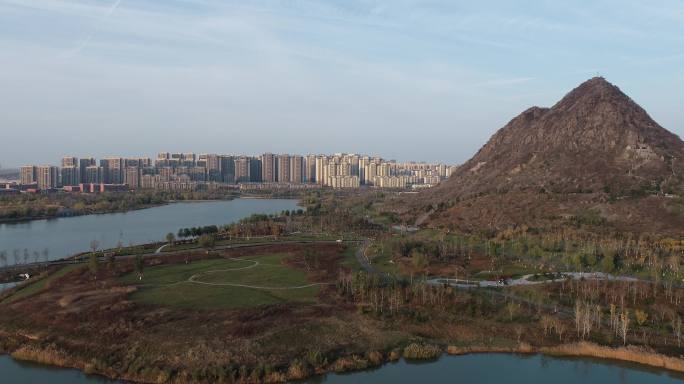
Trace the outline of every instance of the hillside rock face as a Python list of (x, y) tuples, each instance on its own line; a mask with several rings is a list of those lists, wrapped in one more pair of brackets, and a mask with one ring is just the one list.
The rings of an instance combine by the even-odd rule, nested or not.
[[(516, 117), (500, 130), (468, 161), (460, 167), (450, 179), (421, 196), (421, 200), (429, 202), (459, 202), (484, 196), (525, 195), (525, 200), (534, 205), (535, 199), (529, 196), (548, 194), (601, 194), (619, 199), (626, 196), (641, 197), (672, 194), (681, 196), (684, 177), (684, 141), (660, 126), (638, 105), (616, 87), (599, 76), (587, 81), (572, 91), (551, 108), (532, 107)], [(516, 221), (526, 220), (517, 216)]]
[(676, 136), (660, 126), (638, 105), (616, 87), (602, 78), (593, 78), (576, 88), (551, 108), (530, 108), (515, 118), (499, 131), (439, 189), (451, 196), (465, 197), (471, 195), (521, 190), (544, 190), (561, 193), (611, 191), (619, 194), (642, 189), (659, 189), (673, 194), (680, 188), (684, 171), (684, 143)]

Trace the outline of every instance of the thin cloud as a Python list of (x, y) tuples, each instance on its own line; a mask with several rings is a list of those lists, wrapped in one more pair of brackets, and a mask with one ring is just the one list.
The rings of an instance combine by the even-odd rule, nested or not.
[[(58, 56), (59, 59), (68, 59), (73, 57), (77, 55), (85, 49), (89, 45), (96, 33), (95, 29), (88, 33), (77, 45), (77, 46), (69, 50), (60, 53)], [(98, 24), (106, 21), (116, 10), (119, 6), (123, 0), (115, 0), (115, 2), (109, 7), (104, 15), (101, 19)]]

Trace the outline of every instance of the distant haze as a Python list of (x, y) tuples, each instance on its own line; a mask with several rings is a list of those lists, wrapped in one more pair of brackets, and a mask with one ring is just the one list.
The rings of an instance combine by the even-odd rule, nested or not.
[(30, 163), (58, 163), (62, 155), (103, 157), (109, 155), (152, 156), (160, 150), (205, 153), (316, 153), (357, 152), (401, 160), (459, 163), (469, 158), (492, 134), (520, 112), (533, 105), (548, 106), (583, 81), (600, 73), (643, 106), (659, 124), (681, 137), (684, 133), (684, 2), (673, 0), (650, 2), (623, 0), (555, 2), (459, 1), (302, 0), (298, 1), (164, 0), (4, 0), (0, 2), (0, 163), (5, 168)]

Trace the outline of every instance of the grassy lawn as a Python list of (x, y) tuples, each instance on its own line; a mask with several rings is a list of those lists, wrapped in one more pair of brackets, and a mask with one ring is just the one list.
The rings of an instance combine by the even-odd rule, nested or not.
[[(287, 302), (309, 302), (314, 301), (319, 290), (319, 286), (293, 289), (275, 289), (301, 286), (311, 283), (307, 281), (305, 272), (282, 264), (285, 254), (272, 254), (241, 260), (233, 260), (221, 259), (201, 261), (187, 264), (153, 267), (145, 270), (142, 282), (133, 273), (122, 278), (123, 282), (130, 284), (144, 284), (139, 290), (131, 296), (133, 300), (142, 303), (193, 309), (240, 308)], [(236, 284), (263, 287), (257, 288), (221, 285), (209, 285), (186, 282), (193, 275), (196, 281), (214, 284)]]
[(28, 284), (4, 300), (7, 302), (10, 303), (29, 296), (39, 292), (45, 288), (49, 283), (57, 279), (78, 268), (84, 267), (81, 265), (71, 265), (60, 268), (61, 269), (43, 278), (32, 283), (29, 282)]
[(367, 251), (367, 253), (370, 257), (372, 265), (379, 271), (397, 275), (400, 273), (398, 265), (392, 262), (391, 252), (387, 249), (381, 247), (376, 244), (372, 244)]
[(349, 268), (353, 270), (358, 270), (362, 268), (356, 257), (356, 253), (360, 245), (355, 245), (347, 244), (344, 253), (344, 259), (341, 264), (343, 266)]

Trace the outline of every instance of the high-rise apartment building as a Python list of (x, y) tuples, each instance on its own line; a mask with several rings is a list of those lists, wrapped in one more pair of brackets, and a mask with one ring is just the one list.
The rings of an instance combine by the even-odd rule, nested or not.
[(294, 155), (290, 157), (290, 182), (293, 183), (299, 184), (303, 182), (303, 174), (304, 170), (303, 167), (304, 163), (303, 162), (303, 157), (300, 155)]
[(61, 167), (77, 167), (79, 166), (78, 159), (75, 157), (70, 157), (72, 156), (68, 157), (63, 157), (61, 161)]
[(38, 187), (41, 189), (48, 189), (55, 188), (59, 187), (59, 168), (56, 166), (51, 166), (48, 165), (44, 166), (37, 166), (37, 177)]
[(290, 183), (290, 155), (287, 154), (277, 155), (277, 182), (284, 183)]
[(221, 178), (221, 181), (225, 183), (234, 183), (236, 174), (235, 169), (235, 160), (234, 156), (225, 155), (221, 155), (219, 158)]
[(86, 182), (86, 171), (87, 167), (92, 166), (96, 166), (97, 164), (95, 158), (91, 157), (87, 158), (81, 158), (79, 161), (79, 170), (80, 174), (79, 179), (79, 183), (83, 183)]
[(262, 181), (268, 183), (275, 182), (277, 177), (276, 164), (276, 159), (274, 154), (270, 153), (266, 153), (261, 156), (262, 170)]
[(78, 166), (63, 166), (61, 169), (61, 186), (75, 186), (79, 185), (80, 181), (80, 170)]
[(304, 178), (303, 182), (312, 183), (316, 181), (316, 156), (309, 154), (304, 159)]
[(201, 167), (203, 163), (206, 168), (208, 181), (212, 181), (217, 182), (223, 181), (221, 173), (221, 164), (220, 157), (215, 154), (207, 154), (203, 155), (199, 155), (199, 159), (197, 165)]
[(261, 182), (262, 180), (262, 163), (261, 159), (256, 157), (252, 157), (251, 159), (250, 157), (250, 181), (253, 182)]
[(92, 165), (85, 168), (85, 177), (81, 182), (91, 184), (99, 184), (104, 182), (104, 178), (103, 176), (104, 172), (104, 168), (96, 165)]
[(235, 159), (235, 183), (244, 183), (250, 181), (250, 158), (246, 156), (241, 156)]
[(23, 185), (27, 185), (37, 183), (37, 167), (32, 165), (30, 166), (22, 166), (20, 170), (20, 183)]
[(123, 176), (125, 165), (124, 159), (120, 157), (109, 157), (111, 158), (106, 158), (100, 161), (100, 164), (104, 171), (104, 176), (103, 174), (104, 181), (102, 182), (109, 184), (123, 184)]
[(128, 185), (129, 188), (133, 189), (137, 189), (141, 187), (141, 168), (134, 166), (130, 166), (125, 168), (124, 175), (124, 184)]
[(155, 161), (155, 166), (158, 167), (166, 167), (170, 166), (170, 159), (171, 161), (170, 153), (166, 152), (161, 152), (157, 154), (157, 157)]
[(321, 185), (325, 185), (328, 177), (328, 156), (316, 156), (316, 172), (315, 179), (317, 184)]

